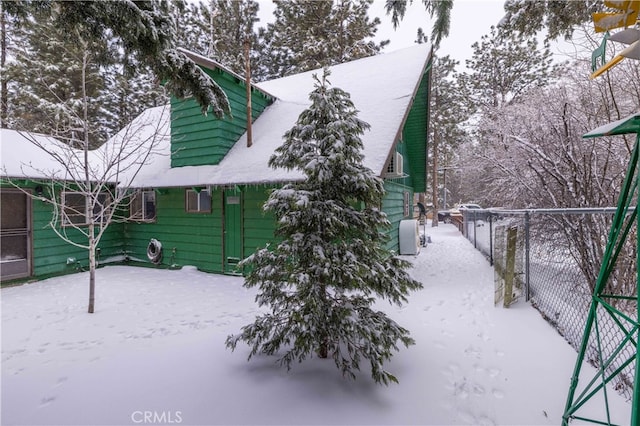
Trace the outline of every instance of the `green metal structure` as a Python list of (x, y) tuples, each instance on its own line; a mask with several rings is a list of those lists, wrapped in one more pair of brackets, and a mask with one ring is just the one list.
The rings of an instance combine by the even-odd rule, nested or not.
[[(631, 425), (640, 425), (640, 376), (639, 372), (640, 364), (636, 343), (640, 340), (640, 307), (637, 283), (640, 276), (640, 233), (636, 232), (635, 260), (636, 264), (636, 279), (635, 294), (614, 294), (609, 284), (618, 259), (635, 226), (636, 231), (640, 229), (637, 202), (640, 189), (640, 112), (628, 117), (598, 128), (584, 135), (587, 138), (636, 133), (636, 139), (623, 184), (604, 253), (603, 260), (593, 292), (592, 300), (571, 382), (562, 422), (566, 426), (572, 420), (605, 425), (612, 425), (615, 421), (608, 405), (607, 384), (619, 382), (623, 373), (631, 369), (634, 373), (631, 407)], [(581, 372), (584, 360), (596, 361), (597, 367), (596, 374), (589, 380), (584, 380), (585, 372)], [(617, 326), (614, 333), (601, 327), (604, 316), (609, 316)], [(620, 302), (625, 300), (635, 304), (635, 312), (623, 311), (619, 309)], [(607, 342), (614, 340), (614, 349), (606, 353), (603, 349), (605, 338)], [(589, 418), (580, 413), (588, 407), (590, 415), (598, 414), (599, 418)]]

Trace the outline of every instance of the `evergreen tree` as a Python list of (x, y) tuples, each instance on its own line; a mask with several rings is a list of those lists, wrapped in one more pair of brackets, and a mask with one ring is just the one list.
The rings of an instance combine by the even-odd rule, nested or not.
[[(475, 118), (479, 122), (486, 120), (492, 122), (499, 118), (502, 107), (519, 103), (534, 90), (548, 84), (560, 69), (552, 64), (552, 56), (547, 41), (540, 50), (535, 38), (527, 38), (516, 33), (511, 33), (500, 28), (491, 27), (490, 34), (482, 36), (481, 41), (473, 44), (473, 57), (466, 63), (471, 72), (463, 74), (461, 82), (469, 91), (468, 97), (476, 108), (477, 114)], [(494, 131), (488, 132), (479, 127), (474, 138), (478, 145), (463, 153), (468, 157), (463, 162), (468, 166), (461, 170), (464, 192), (467, 199), (491, 201), (487, 189), (487, 177), (493, 174), (486, 171), (486, 164), (477, 160), (484, 150), (494, 146), (506, 146), (507, 142), (503, 133)]]
[(566, 39), (570, 39), (575, 28), (582, 23), (591, 22), (591, 13), (605, 10), (604, 0), (578, 0), (566, 1), (544, 0), (506, 0), (504, 6), (506, 13), (500, 25), (505, 31), (518, 33), (530, 37), (545, 29), (547, 38), (553, 40), (562, 36)]
[(116, 61), (110, 66), (102, 68), (102, 76), (105, 84), (98, 101), (107, 112), (102, 118), (93, 116), (91, 120), (100, 120), (111, 136), (123, 128), (147, 108), (168, 104), (168, 98), (164, 88), (156, 78), (151, 70), (136, 60), (134, 56), (119, 48)]
[(266, 78), (275, 78), (341, 63), (377, 54), (389, 41), (384, 41), (379, 44), (373, 41), (380, 21), (377, 17), (371, 21), (368, 16), (368, 10), (373, 0), (320, 0), (316, 1), (298, 0), (275, 0), (276, 8), (274, 12), (275, 22), (268, 24), (267, 29), (260, 34), (263, 40), (262, 51), (263, 67), (268, 70)]
[(250, 56), (252, 69), (256, 69), (260, 54), (255, 50), (259, 47), (258, 34), (254, 30), (254, 25), (258, 20), (259, 4), (254, 0), (208, 0), (207, 2), (189, 3), (184, 0), (171, 0), (171, 8), (176, 24), (176, 44), (189, 50), (212, 59), (240, 75), (244, 75), (246, 71), (245, 42), (249, 42), (251, 50)]
[[(430, 14), (431, 17), (436, 17), (432, 31), (431, 36), (433, 43), (436, 48), (440, 45), (441, 40), (449, 35), (451, 9), (453, 8), (453, 0), (423, 0), (426, 9)], [(394, 28), (398, 27), (406, 12), (406, 6), (414, 1), (412, 0), (386, 0), (385, 7), (387, 14), (391, 14)]]
[(247, 41), (251, 50), (251, 64), (253, 70), (257, 67), (258, 56), (257, 52), (258, 46), (258, 37), (253, 25), (258, 21), (259, 4), (253, 0), (211, 0), (211, 6), (212, 18), (210, 18), (210, 41), (207, 51), (207, 56), (213, 58), (240, 75), (245, 75), (245, 56), (244, 45)]
[(382, 180), (362, 164), (363, 157), (361, 136), (370, 126), (357, 118), (357, 112), (347, 93), (338, 88), (331, 88), (327, 79), (329, 73), (326, 69), (321, 80), (314, 75), (316, 85), (310, 96), (311, 106), (300, 115), (296, 124), (285, 135), (285, 142), (270, 159), (270, 167), (302, 170), (306, 177), (305, 181), (288, 184), (272, 193), (264, 208), (274, 213), (278, 224), (277, 235), (283, 239), (276, 247), (260, 249), (242, 263), (251, 270), (245, 281), (245, 287), (259, 286), (260, 290), (256, 300), (260, 306), (270, 306), (271, 312), (258, 317), (253, 324), (245, 326), (240, 334), (227, 337), (227, 347), (234, 349), (240, 340), (252, 346), (249, 358), (258, 353), (271, 355), (284, 348), (286, 352), (278, 361), (289, 368), (294, 360), (300, 362), (316, 352), (321, 359), (330, 356), (343, 374), (354, 379), (362, 358), (369, 361), (373, 380), (386, 384), (397, 379), (382, 366), (398, 348), (398, 341), (407, 346), (414, 343), (407, 331), (381, 312), (371, 309), (377, 296), (399, 305), (405, 301), (409, 291), (421, 288), (421, 284), (411, 278), (406, 271), (410, 264), (395, 257), (384, 248), (385, 230), (389, 225), (386, 215), (379, 209), (384, 192)]
[(175, 23), (176, 33), (175, 37), (177, 46), (184, 48), (204, 56), (208, 56), (208, 48), (211, 44), (210, 35), (209, 8), (201, 1), (197, 3), (188, 2), (185, 0), (170, 0), (170, 12)]
[(545, 86), (557, 69), (552, 64), (552, 56), (548, 42), (545, 42), (543, 48), (539, 50), (536, 38), (529, 38), (516, 34), (512, 34), (492, 26), (489, 35), (483, 35), (480, 42), (476, 42), (472, 45), (473, 51), (472, 59), (466, 61), (467, 67), (471, 70), (470, 74), (463, 74), (464, 84), (470, 89), (474, 103), (479, 108), (494, 107), (516, 101), (529, 90), (536, 87)]
[(200, 105), (204, 114), (210, 112), (219, 117), (230, 113), (229, 103), (225, 93), (200, 67), (176, 49), (175, 39), (176, 29), (167, 0), (141, 1), (133, 2), (128, 0), (88, 1), (33, 0), (20, 2), (20, 6), (10, 10), (13, 15), (34, 11), (49, 16), (51, 26), (67, 32), (88, 43), (117, 39), (126, 52), (136, 57), (139, 62), (153, 71), (158, 81), (163, 81), (168, 91), (180, 99), (191, 95)]
[(6, 69), (7, 64), (8, 44), (9, 35), (11, 32), (11, 21), (9, 16), (5, 9), (5, 0), (0, 0), (0, 128), (3, 128), (7, 127), (8, 110), (8, 81)]
[[(433, 66), (432, 86), (430, 101), (431, 112), (429, 129), (430, 133), (429, 140), (433, 141), (432, 148), (436, 150), (429, 157), (431, 173), (436, 177), (430, 180), (431, 186), (435, 182), (437, 186), (436, 197), (434, 197), (433, 204), (445, 208), (452, 207), (452, 201), (461, 199), (460, 189), (453, 178), (457, 169), (460, 165), (459, 154), (463, 145), (469, 142), (468, 132), (465, 125), (474, 112), (473, 105), (468, 102), (469, 93), (465, 84), (460, 78), (456, 68), (459, 63), (448, 56), (435, 56)], [(444, 193), (445, 189), (447, 193), (447, 205), (443, 204), (445, 200)], [(437, 220), (431, 223), (436, 226)]]
[[(84, 132), (83, 109), (87, 107), (89, 116), (104, 120), (109, 114), (98, 99), (104, 87), (104, 83), (100, 70), (100, 66), (108, 63), (110, 59), (106, 42), (101, 40), (85, 40), (77, 37), (77, 33), (53, 27), (49, 24), (47, 15), (36, 13), (23, 21), (21, 28), (21, 46), (13, 45), (14, 60), (6, 69), (7, 76), (10, 80), (9, 95), (12, 100), (11, 119), (12, 127), (53, 135), (63, 140), (79, 139)], [(105, 125), (96, 121), (91, 124), (88, 132), (91, 146), (95, 147), (105, 141), (109, 131)], [(82, 101), (86, 95), (86, 102)]]

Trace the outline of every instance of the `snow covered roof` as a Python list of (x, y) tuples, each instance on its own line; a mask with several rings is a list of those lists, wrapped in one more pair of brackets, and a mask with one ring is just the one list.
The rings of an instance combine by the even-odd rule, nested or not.
[(587, 138), (596, 137), (618, 135), (632, 133), (640, 133), (640, 112), (636, 113), (624, 118), (599, 127), (583, 135), (583, 138)]
[[(257, 84), (260, 89), (277, 97), (276, 101), (265, 110), (253, 124), (253, 147), (247, 148), (246, 143), (246, 134), (242, 136), (221, 162), (217, 165), (170, 167), (170, 157), (169, 114), (161, 114), (161, 123), (148, 124), (140, 123), (159, 111), (159, 107), (146, 111), (129, 125), (146, 132), (158, 131), (164, 135), (157, 148), (162, 152), (162, 156), (151, 160), (132, 180), (132, 187), (175, 187), (205, 185), (246, 184), (259, 184), (297, 180), (303, 177), (300, 172), (269, 168), (268, 161), (275, 149), (282, 144), (284, 133), (294, 125), (300, 113), (311, 104), (308, 97), (314, 86), (313, 73), (321, 74), (319, 69)], [(428, 62), (430, 45), (417, 45), (405, 49), (361, 59), (331, 67), (330, 81), (333, 87), (338, 87), (350, 93), (355, 106), (360, 110), (359, 118), (369, 123), (372, 127), (363, 137), (365, 165), (382, 176), (386, 161), (402, 128), (408, 110)]]
[[(191, 166), (171, 168), (171, 147), (169, 106), (151, 108), (145, 111), (98, 149), (90, 153), (91, 175), (96, 180), (119, 182), (122, 186), (145, 187), (177, 187), (203, 185), (256, 184), (297, 180), (303, 177), (301, 172), (269, 168), (268, 160), (277, 147), (281, 145), (284, 133), (292, 127), (300, 114), (310, 103), (308, 96), (313, 89), (314, 82), (312, 75), (321, 71), (316, 70), (257, 84), (259, 90), (278, 98), (253, 124), (253, 147), (247, 148), (245, 133), (218, 165)], [(372, 128), (363, 137), (365, 165), (378, 174), (382, 174), (387, 158), (394, 146), (428, 61), (430, 46), (418, 45), (409, 48), (333, 66), (329, 80), (334, 87), (339, 87), (350, 93), (355, 106), (360, 110), (359, 118), (369, 123)], [(17, 178), (52, 178), (68, 180), (77, 175), (76, 168), (81, 165), (81, 151), (72, 149), (55, 138), (38, 134), (28, 134), (2, 128), (0, 140), (2, 176)], [(112, 166), (115, 157), (123, 159), (118, 167)], [(143, 159), (145, 163), (139, 170), (137, 166)], [(59, 157), (57, 161), (47, 150)]]
[[(82, 151), (72, 149), (59, 140), (52, 137), (35, 133), (24, 132), (2, 128), (0, 132), (0, 175), (4, 178), (18, 178), (47, 179), (54, 176), (58, 179), (65, 180), (69, 179), (69, 171), (65, 169), (65, 164), (72, 164), (71, 158), (80, 155)], [(51, 154), (57, 155), (58, 159)]]
[[(99, 148), (88, 152), (88, 172), (90, 180), (94, 182), (103, 182), (118, 183), (122, 186), (133, 186), (132, 181), (146, 171), (150, 173), (170, 167), (170, 131), (168, 127), (169, 106), (147, 109), (131, 123)], [(0, 176), (4, 178), (21, 179), (37, 179), (67, 181), (82, 181), (86, 180), (85, 170), (84, 151), (74, 148), (51, 136), (0, 128)], [(144, 163), (144, 169), (139, 168)]]

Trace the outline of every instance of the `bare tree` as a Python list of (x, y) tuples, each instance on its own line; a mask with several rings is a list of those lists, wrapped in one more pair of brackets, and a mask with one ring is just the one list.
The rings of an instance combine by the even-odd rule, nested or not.
[[(634, 81), (637, 77), (638, 65), (630, 62), (602, 80), (587, 81), (582, 67), (568, 67), (563, 79), (557, 84), (530, 91), (527, 97), (518, 103), (498, 107), (480, 123), (479, 133), (489, 135), (477, 147), (473, 154), (478, 166), (476, 173), (467, 175), (467, 179), (483, 183), (494, 204), (518, 208), (570, 208), (615, 206), (628, 163), (632, 140), (624, 137), (585, 140), (581, 136), (599, 125), (624, 117), (640, 108), (640, 99), (628, 95), (635, 90)], [(592, 267), (602, 262), (604, 246), (603, 240), (610, 226), (610, 217), (559, 215), (546, 218), (543, 233), (546, 239), (562, 236), (551, 241), (550, 247), (559, 245), (576, 260), (588, 282), (595, 283), (597, 271)], [(635, 284), (635, 265), (628, 263), (619, 267), (611, 281), (614, 295)], [(632, 244), (626, 248), (631, 259), (635, 259), (634, 248)]]
[[(168, 129), (159, 127), (165, 122), (162, 115), (169, 114), (169, 107), (159, 107), (143, 112), (143, 120), (138, 120), (123, 129), (100, 148), (91, 151), (89, 137), (91, 124), (88, 115), (89, 98), (83, 89), (81, 113), (67, 108), (67, 113), (73, 116), (72, 122), (78, 125), (75, 135), (62, 142), (22, 132), (23, 136), (38, 148), (56, 164), (55, 169), (43, 169), (31, 164), (23, 164), (22, 169), (25, 176), (47, 176), (39, 182), (48, 189), (41, 194), (34, 194), (24, 191), (31, 196), (49, 204), (53, 210), (49, 224), (52, 230), (67, 243), (88, 251), (89, 263), (89, 301), (88, 312), (93, 314), (95, 307), (95, 291), (96, 249), (110, 224), (135, 218), (137, 213), (130, 208), (138, 193), (128, 190), (143, 166), (155, 155), (160, 155), (160, 144), (168, 140)], [(86, 71), (91, 58), (86, 49), (82, 59), (82, 84), (86, 90)], [(11, 182), (13, 186), (20, 188), (17, 183)]]

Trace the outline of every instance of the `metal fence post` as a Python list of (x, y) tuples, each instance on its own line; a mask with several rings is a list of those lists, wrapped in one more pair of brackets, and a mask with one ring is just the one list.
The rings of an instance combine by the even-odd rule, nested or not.
[(516, 225), (507, 229), (507, 241), (505, 265), (504, 278), (504, 290), (503, 305), (506, 309), (513, 303), (514, 299), (513, 291), (515, 274), (515, 268), (516, 246), (518, 229)]
[(528, 210), (525, 214), (525, 301), (529, 302), (530, 298), (530, 214)]
[(473, 211), (473, 225), (474, 243), (474, 248), (478, 249), (477, 248), (477, 236), (476, 232), (477, 226), (477, 220), (476, 213), (477, 212)]
[(489, 214), (489, 250), (490, 262), (490, 266), (494, 266), (494, 251), (493, 230), (493, 214)]

